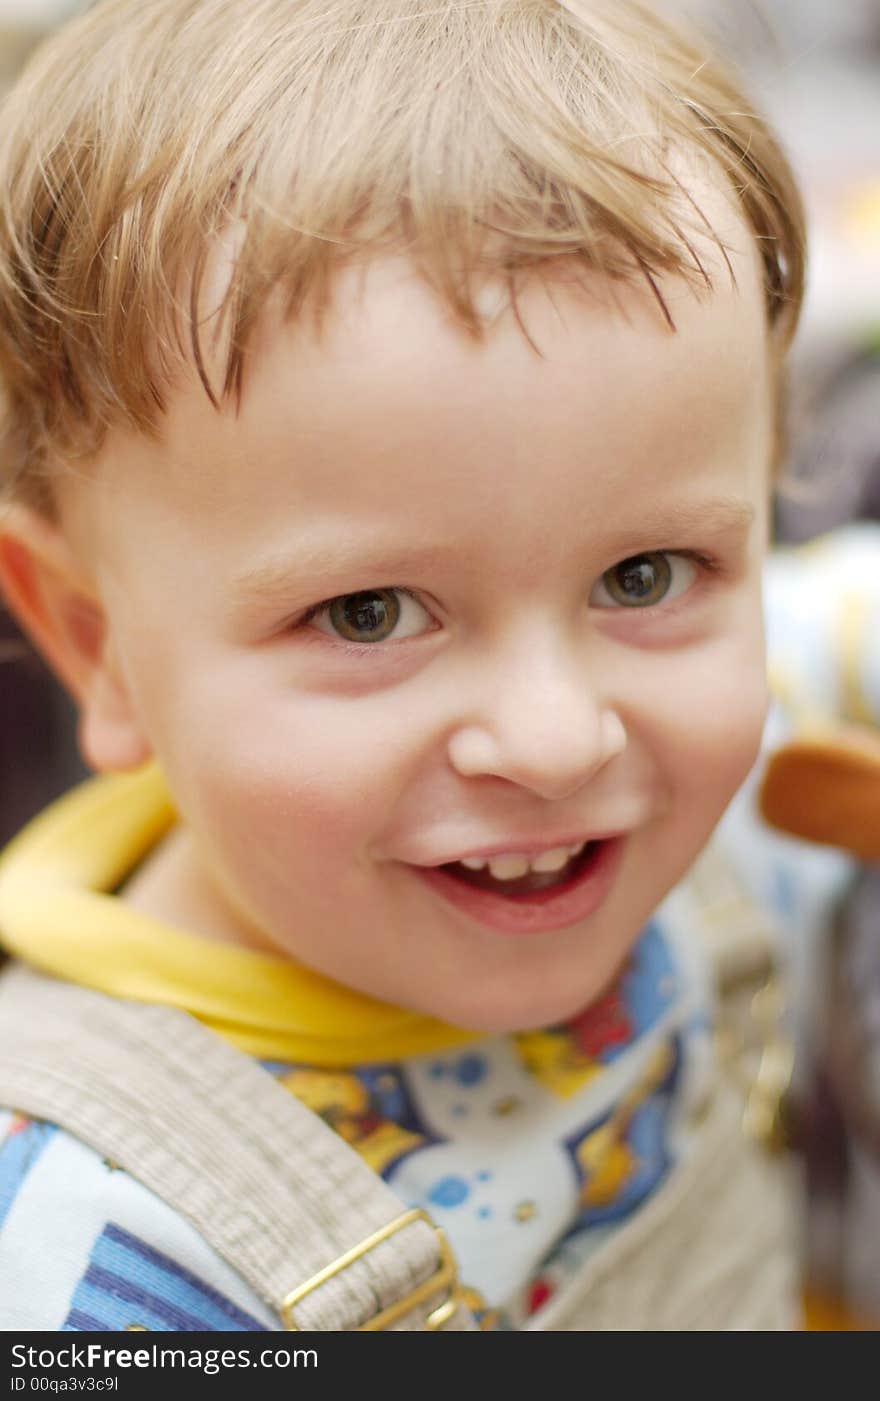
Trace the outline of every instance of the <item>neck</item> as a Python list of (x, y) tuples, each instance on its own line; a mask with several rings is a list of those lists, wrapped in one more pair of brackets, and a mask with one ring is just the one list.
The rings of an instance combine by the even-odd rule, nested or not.
[(163, 923), (213, 942), (271, 954), (280, 952), (257, 929), (237, 917), (235, 911), (221, 898), (200, 857), (192, 836), (186, 827), (178, 823), (149, 853), (118, 892), (118, 896), (125, 905)]

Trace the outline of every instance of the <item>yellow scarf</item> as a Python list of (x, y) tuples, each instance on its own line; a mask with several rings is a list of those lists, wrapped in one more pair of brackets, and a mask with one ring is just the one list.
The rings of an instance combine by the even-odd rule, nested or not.
[(164, 780), (154, 764), (136, 773), (91, 779), (76, 788), (30, 823), (0, 856), (0, 942), (13, 954), (52, 975), (90, 987), (113, 996), (183, 1008), (244, 1051), (260, 1057), (328, 1066), (345, 1066), (430, 1053), (479, 1039), (479, 1033), (455, 1028), (423, 1015), (390, 1006), (348, 989), (289, 960), (206, 940), (151, 919), (111, 894), (173, 825), (176, 817)]

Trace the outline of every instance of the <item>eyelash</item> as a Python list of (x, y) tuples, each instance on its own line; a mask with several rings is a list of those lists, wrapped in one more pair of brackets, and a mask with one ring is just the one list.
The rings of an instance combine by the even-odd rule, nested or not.
[(702, 574), (709, 576), (722, 576), (726, 571), (724, 563), (718, 558), (699, 551), (685, 549), (676, 551), (662, 551), (656, 552), (690, 560)]
[[(298, 621), (296, 628), (306, 628), (318, 615), (331, 607), (335, 603), (353, 597), (359, 592), (370, 593), (388, 592), (403, 596), (415, 603), (427, 613), (431, 612), (412, 590), (399, 586), (381, 586), (375, 589), (359, 590), (326, 599), (311, 607), (307, 611)], [(335, 646), (350, 654), (362, 655), (367, 652), (379, 650), (381, 643), (367, 643), (353, 641), (314, 629), (319, 635), (328, 639)], [(393, 643), (394, 638), (387, 640)]]
[[(698, 550), (686, 549), (660, 549), (642, 551), (620, 560), (600, 577), (604, 578), (606, 574), (619, 567), (629, 559), (638, 559), (645, 556), (660, 555), (672, 560), (685, 560), (694, 565), (702, 577), (720, 577), (729, 571), (721, 559)], [(659, 603), (640, 609), (636, 607), (629, 609), (622, 606), (616, 609), (606, 608), (606, 612), (657, 614), (661, 612), (668, 615), (676, 611), (689, 596), (700, 580), (695, 579), (693, 584), (677, 595), (667, 601), (665, 597)]]
[[(700, 551), (686, 549), (668, 550), (640, 551), (637, 555), (627, 556), (610, 567), (600, 578), (629, 559), (639, 558), (645, 555), (664, 555), (672, 559), (683, 559), (693, 563), (704, 576), (720, 576), (724, 571), (723, 565), (717, 558)], [(351, 597), (358, 592), (387, 592), (405, 596), (429, 613), (429, 610), (412, 590), (399, 586), (382, 586), (378, 589), (359, 590), (325, 599), (311, 607), (302, 615), (295, 625), (297, 629), (306, 628), (321, 613), (337, 602)], [(628, 609), (623, 606), (601, 610), (607, 612), (656, 614), (660, 612), (672, 613), (692, 591), (693, 585), (666, 604), (664, 600), (641, 609), (637, 608)], [(383, 643), (368, 643), (351, 641), (342, 637), (319, 631), (320, 636), (327, 638), (335, 646), (352, 655), (362, 655), (380, 649)], [(405, 638), (400, 641), (416, 640)]]

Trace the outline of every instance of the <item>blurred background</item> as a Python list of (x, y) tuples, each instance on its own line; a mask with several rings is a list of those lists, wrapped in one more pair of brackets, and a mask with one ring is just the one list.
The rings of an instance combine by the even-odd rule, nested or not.
[[(873, 567), (860, 550), (880, 518), (880, 0), (657, 0), (691, 14), (738, 63), (759, 106), (771, 116), (801, 179), (810, 218), (811, 258), (806, 310), (792, 360), (790, 451), (774, 510), (775, 546), (768, 579), (771, 662), (795, 634), (809, 653), (820, 634), (822, 603), (803, 571), (803, 547), (832, 531), (834, 576)], [(777, 915), (780, 953), (789, 975), (788, 1031), (796, 1052), (795, 1071), (787, 1104), (787, 1136), (797, 1168), (809, 1326), (818, 1329), (880, 1328), (880, 875), (872, 863), (833, 846), (814, 847), (760, 828), (756, 774), (720, 828), (720, 843), (758, 898)], [(82, 776), (71, 707), (0, 606), (0, 844), (57, 794)], [(0, 93), (45, 33), (85, 3), (81, 0), (0, 0)], [(777, 695), (780, 710), (768, 727), (767, 752), (787, 741), (798, 721)], [(856, 718), (875, 728), (880, 708), (880, 678), (875, 709)]]

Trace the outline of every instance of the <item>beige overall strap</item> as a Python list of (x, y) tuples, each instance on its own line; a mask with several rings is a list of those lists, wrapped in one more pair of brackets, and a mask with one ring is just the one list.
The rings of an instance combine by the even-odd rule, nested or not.
[(0, 978), (0, 1104), (58, 1124), (119, 1165), (190, 1220), (211, 1245), (279, 1315), (282, 1327), (310, 1330), (476, 1328), (473, 1316), (459, 1299), (454, 1264), (443, 1236), (423, 1213), (410, 1212), (352, 1148), (258, 1065), (181, 1011), (110, 998), (12, 964)]

